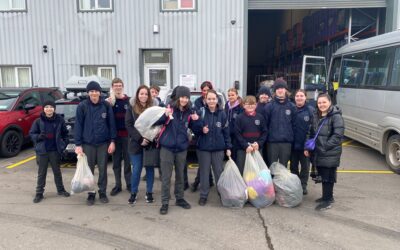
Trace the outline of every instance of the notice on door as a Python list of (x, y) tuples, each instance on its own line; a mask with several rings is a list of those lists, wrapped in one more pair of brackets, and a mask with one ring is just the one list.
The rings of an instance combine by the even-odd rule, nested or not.
[(192, 90), (194, 90), (196, 86), (196, 75), (190, 74), (180, 74), (180, 86), (185, 86)]

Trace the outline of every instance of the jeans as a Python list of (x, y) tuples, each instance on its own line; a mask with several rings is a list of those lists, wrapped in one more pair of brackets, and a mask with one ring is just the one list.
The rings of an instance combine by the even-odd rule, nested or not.
[[(132, 165), (131, 188), (131, 192), (134, 193), (138, 193), (138, 190), (141, 174), (143, 167), (143, 153), (138, 153), (140, 154), (130, 155), (130, 157)], [(154, 167), (150, 166), (151, 167), (147, 166), (146, 169), (146, 192), (151, 193), (153, 192), (154, 176)]]

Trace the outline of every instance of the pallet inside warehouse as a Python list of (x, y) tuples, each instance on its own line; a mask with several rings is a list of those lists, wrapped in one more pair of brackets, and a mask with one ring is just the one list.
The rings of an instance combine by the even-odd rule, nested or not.
[(385, 18), (386, 12), (386, 8), (364, 8), (362, 9), (343, 9), (297, 10), (257, 10), (249, 11), (248, 82), (248, 93), (252, 94), (256, 93), (260, 85), (259, 78), (257, 75), (283, 75), (291, 86), (300, 86), (299, 81), (301, 77), (302, 64), (304, 55), (324, 56), (328, 65), (332, 54), (339, 48), (347, 43), (384, 33)]

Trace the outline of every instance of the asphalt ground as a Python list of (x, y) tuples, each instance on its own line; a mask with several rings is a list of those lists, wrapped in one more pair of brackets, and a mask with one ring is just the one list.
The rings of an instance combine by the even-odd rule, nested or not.
[[(248, 204), (242, 209), (231, 209), (222, 207), (214, 186), (211, 190), (207, 205), (203, 207), (198, 205), (199, 193), (185, 192), (185, 197), (193, 208), (188, 211), (174, 205), (174, 200), (171, 200), (169, 214), (159, 215), (161, 183), (158, 179), (158, 170), (154, 186), (155, 203), (147, 204), (144, 199), (145, 191), (145, 182), (141, 181), (138, 201), (134, 206), (128, 205), (129, 193), (125, 190), (115, 197), (109, 196), (110, 203), (102, 204), (97, 200), (95, 206), (89, 207), (85, 204), (86, 194), (77, 194), (67, 198), (59, 197), (56, 192), (51, 169), (49, 169), (44, 201), (37, 204), (32, 203), (35, 191), (37, 168), (32, 147), (26, 147), (16, 158), (0, 158), (0, 249), (177, 249), (400, 249), (400, 176), (391, 172), (386, 165), (384, 157), (378, 152), (352, 141), (346, 139), (334, 193), (335, 202), (330, 210), (319, 212), (313, 210), (317, 204), (313, 201), (321, 196), (321, 185), (309, 181), (309, 194), (305, 196), (301, 205), (295, 208), (285, 208), (275, 204), (266, 208), (257, 209)], [(75, 164), (65, 163), (62, 170), (66, 190), (70, 189), (70, 182), (75, 171)], [(190, 157), (189, 180), (193, 181), (197, 170), (193, 156)], [(115, 184), (111, 162), (108, 168), (108, 193)]]

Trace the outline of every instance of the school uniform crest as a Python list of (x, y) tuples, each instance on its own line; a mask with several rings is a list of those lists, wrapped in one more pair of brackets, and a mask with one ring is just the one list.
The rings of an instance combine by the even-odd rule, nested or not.
[(124, 106), (125, 111), (126, 110), (128, 109), (128, 105), (126, 103)]
[(255, 125), (259, 126), (260, 124), (260, 120), (255, 120)]
[(107, 112), (106, 114), (105, 112), (101, 114), (101, 117), (104, 119), (108, 118), (107, 117)]
[(238, 115), (237, 113), (236, 113), (235, 114), (234, 112), (233, 117), (235, 120)]
[(216, 122), (216, 127), (221, 128), (222, 126), (221, 122)]
[(310, 117), (308, 116), (304, 116), (304, 121), (308, 122), (309, 120), (310, 122)]
[(289, 109), (288, 108), (285, 112), (286, 115), (291, 115), (291, 110)]

